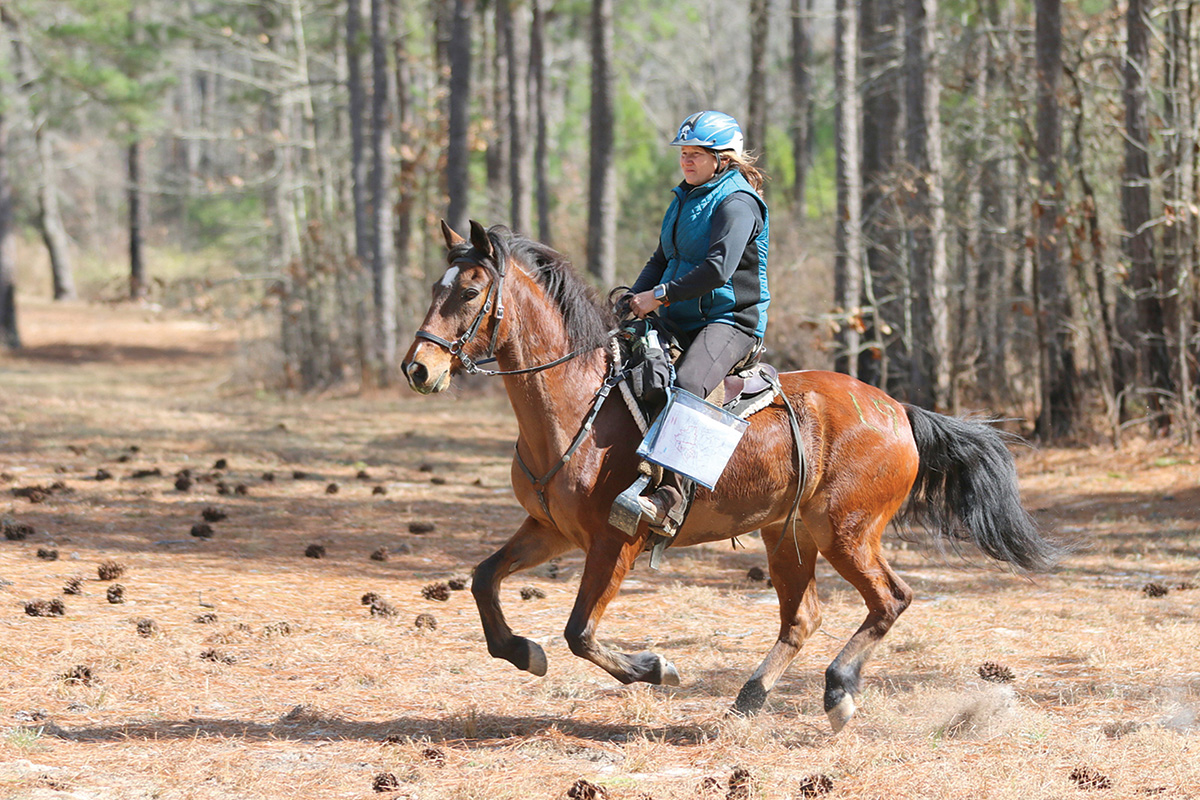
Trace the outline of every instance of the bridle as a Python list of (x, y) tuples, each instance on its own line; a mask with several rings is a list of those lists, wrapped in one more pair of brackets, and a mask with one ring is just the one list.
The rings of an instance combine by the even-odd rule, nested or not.
[[(500, 325), (505, 313), (502, 295), (507, 266), (507, 257), (498, 236), (488, 231), (487, 236), (491, 244), (496, 264), (496, 276), (491, 283), (485, 301), (466, 330), (452, 341), (419, 328), (414, 334), (415, 338), (427, 340), (446, 348), (452, 357), (458, 358), (464, 370), (470, 374), (497, 376), (533, 373), (559, 365), (595, 348), (584, 346), (548, 363), (526, 368), (511, 370), (497, 370), (485, 369), (480, 365), (496, 361), (494, 354)], [(490, 315), (492, 319), (492, 330), (487, 349), (482, 358), (474, 358), (465, 352), (464, 347), (475, 339), (483, 322)], [(451, 261), (451, 266), (480, 266), (480, 264), (464, 257)]]
[[(468, 373), (487, 372), (479, 367), (478, 363), (489, 363), (495, 360), (494, 353), (500, 323), (504, 315), (502, 296), (503, 283), (506, 272), (507, 260), (495, 236), (489, 232), (488, 237), (495, 255), (497, 277), (491, 282), (485, 301), (466, 330), (453, 341), (448, 340), (422, 329), (416, 331), (415, 338), (427, 340), (446, 348), (452, 356), (458, 358)], [(474, 340), (485, 318), (492, 312), (494, 307), (492, 332), (486, 353), (482, 359), (474, 360), (463, 351), (464, 346)], [(464, 258), (459, 258), (451, 262), (451, 266), (479, 266), (474, 262)]]

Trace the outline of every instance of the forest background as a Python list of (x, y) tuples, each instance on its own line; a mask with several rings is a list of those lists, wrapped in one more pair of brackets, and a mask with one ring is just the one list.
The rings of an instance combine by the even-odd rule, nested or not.
[(254, 343), (253, 383), (308, 392), (336, 384), (389, 385), (443, 263), (438, 218), (462, 231), (471, 217), (549, 242), (573, 258), (601, 291), (632, 280), (653, 248), (678, 167), (668, 143), (686, 114), (711, 107), (737, 115), (771, 179), (766, 192), (772, 215), (770, 359), (782, 367), (831, 367), (857, 375), (913, 402), (950, 411), (982, 408), (1028, 420), (1041, 438), (1119, 440), (1129, 432), (1191, 441), (1195, 434), (1200, 306), (1200, 27), (1195, 0), (1104, 2), (763, 0), (658, 2), (623, 0), (3, 0), (0, 17), (0, 343), (19, 349), (22, 295), (154, 302), (237, 319)]

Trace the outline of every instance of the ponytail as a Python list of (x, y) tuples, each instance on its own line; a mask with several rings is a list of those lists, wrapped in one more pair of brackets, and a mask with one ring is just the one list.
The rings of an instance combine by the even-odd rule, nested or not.
[(728, 161), (728, 165), (737, 169), (758, 194), (762, 194), (763, 186), (768, 179), (766, 175), (756, 167), (757, 156), (748, 152), (738, 154), (733, 151), (721, 151), (716, 154)]

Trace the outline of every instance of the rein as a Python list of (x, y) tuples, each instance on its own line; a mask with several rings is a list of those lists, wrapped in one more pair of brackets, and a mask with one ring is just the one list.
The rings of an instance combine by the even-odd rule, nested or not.
[(549, 482), (560, 469), (565, 466), (590, 432), (605, 400), (613, 388), (624, 380), (625, 375), (615, 360), (610, 363), (609, 373), (596, 392), (593, 397), (590, 409), (574, 439), (566, 451), (550, 469), (542, 477), (537, 478), (524, 462), (519, 450), (519, 441), (513, 445), (517, 463), (530, 482), (539, 500), (541, 506), (553, 525), (553, 516), (545, 496), (545, 490)]

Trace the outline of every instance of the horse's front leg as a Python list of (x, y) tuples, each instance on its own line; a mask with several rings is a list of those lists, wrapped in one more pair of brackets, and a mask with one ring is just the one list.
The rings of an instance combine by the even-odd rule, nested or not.
[(616, 595), (625, 576), (644, 547), (644, 536), (631, 540), (615, 529), (610, 528), (596, 538), (588, 552), (577, 598), (565, 631), (565, 638), (573, 653), (596, 664), (625, 684), (640, 681), (654, 684), (679, 685), (679, 676), (674, 666), (657, 654), (646, 651), (634, 654), (616, 652), (599, 643), (595, 637), (596, 629), (608, 605)]
[(520, 669), (542, 677), (547, 672), (547, 660), (543, 649), (531, 640), (514, 635), (505, 618), (499, 602), (500, 582), (513, 573), (534, 567), (570, 549), (573, 545), (556, 530), (528, 516), (507, 543), (476, 567), (472, 583), (472, 590), (480, 615), (490, 655), (507, 660)]

